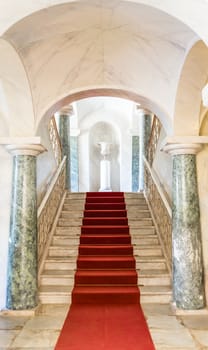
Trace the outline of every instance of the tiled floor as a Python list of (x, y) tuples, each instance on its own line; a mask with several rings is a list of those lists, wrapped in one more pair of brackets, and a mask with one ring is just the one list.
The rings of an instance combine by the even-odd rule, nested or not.
[[(53, 350), (60, 331), (62, 327), (68, 309), (67, 305), (45, 305), (40, 308), (38, 315), (34, 317), (0, 316), (0, 350), (10, 349), (15, 350)], [(157, 350), (208, 350), (208, 315), (182, 316), (174, 316), (169, 305), (160, 304), (144, 304), (143, 307), (156, 349)]]

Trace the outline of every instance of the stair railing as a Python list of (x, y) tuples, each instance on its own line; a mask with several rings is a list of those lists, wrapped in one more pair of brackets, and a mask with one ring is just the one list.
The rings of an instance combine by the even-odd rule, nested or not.
[(160, 135), (161, 128), (162, 126), (158, 118), (154, 116), (151, 133), (148, 146), (147, 155), (147, 160), (144, 156), (144, 188), (145, 186), (144, 192), (156, 229), (166, 260), (169, 271), (171, 272), (172, 268), (172, 209), (164, 189), (159, 181), (157, 176), (155, 172), (152, 167)]
[(156, 151), (157, 146), (158, 144), (161, 128), (162, 126), (159, 119), (155, 116), (154, 116), (152, 124), (151, 133), (146, 154), (147, 154), (147, 159), (150, 165), (151, 166), (152, 166)]
[(41, 273), (43, 266), (54, 231), (62, 208), (66, 193), (65, 187), (66, 167), (66, 157), (64, 157), (57, 170), (53, 178), (43, 199), (38, 209), (38, 215), (37, 213), (38, 221), (38, 253), (39, 275)]
[(55, 117), (54, 116), (50, 119), (48, 127), (49, 132), (49, 136), (52, 146), (52, 147), (57, 165), (58, 165), (61, 163), (62, 157), (62, 149), (60, 139), (57, 128)]
[(146, 159), (144, 159), (145, 183), (145, 189), (144, 193), (149, 206), (156, 229), (165, 256), (169, 271), (171, 271), (172, 267), (172, 210), (161, 184), (160, 184), (154, 171), (150, 166)]

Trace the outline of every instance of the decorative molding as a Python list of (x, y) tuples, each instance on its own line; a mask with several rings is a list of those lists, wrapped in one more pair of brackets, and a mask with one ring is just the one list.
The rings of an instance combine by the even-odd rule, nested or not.
[(69, 117), (73, 115), (74, 114), (74, 110), (72, 105), (67, 105), (69, 106), (65, 106), (60, 109), (62, 110), (57, 111), (58, 115), (61, 116), (65, 116)]
[(183, 154), (196, 154), (202, 150), (203, 144), (207, 144), (208, 142), (208, 137), (206, 136), (175, 136), (173, 137), (168, 137), (163, 140), (161, 147), (161, 151), (163, 151), (172, 155)]
[(38, 156), (39, 154), (44, 152), (47, 151), (45, 147), (43, 145), (39, 144), (9, 144), (11, 145), (6, 145), (5, 147), (9, 153), (10, 153), (15, 156), (18, 155), (25, 155)]

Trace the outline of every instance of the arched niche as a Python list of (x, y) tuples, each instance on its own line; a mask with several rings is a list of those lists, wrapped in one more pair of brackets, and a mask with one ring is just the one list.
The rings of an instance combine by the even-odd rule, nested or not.
[(108, 160), (110, 160), (110, 166), (111, 170), (110, 173), (111, 183), (111, 187), (113, 191), (120, 191), (120, 167), (119, 160), (120, 146), (121, 148), (120, 142), (120, 138), (118, 132), (115, 127), (111, 124), (106, 122), (98, 122), (92, 126), (92, 127), (89, 131), (89, 159), (90, 191), (98, 191), (100, 187), (100, 162), (103, 158), (100, 152), (100, 148), (99, 143), (102, 142), (106, 142), (110, 144), (110, 153), (107, 157)]

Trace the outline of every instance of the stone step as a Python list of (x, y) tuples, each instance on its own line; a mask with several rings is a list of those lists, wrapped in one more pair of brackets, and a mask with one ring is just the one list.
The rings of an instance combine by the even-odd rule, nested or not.
[(145, 235), (139, 234), (141, 235), (131, 235), (131, 242), (133, 245), (144, 246), (142, 245), (158, 246), (159, 244), (158, 236), (149, 234), (150, 235)]
[(141, 303), (155, 303), (166, 304), (171, 302), (172, 298), (172, 294), (170, 286), (140, 286), (140, 297)]
[[(78, 254), (78, 247), (77, 245), (67, 246), (58, 245), (54, 246), (50, 246), (49, 251), (49, 257), (64, 257), (77, 256)], [(161, 257), (162, 255), (162, 250), (160, 246), (155, 246), (151, 247), (147, 246), (144, 245), (141, 249), (139, 246), (134, 246), (134, 253), (135, 259), (138, 255), (138, 257), (149, 256)], [(108, 248), (108, 245), (104, 245), (104, 247)], [(84, 244), (83, 247), (85, 246)], [(122, 244), (121, 247), (123, 246)]]
[[(53, 286), (55, 285), (42, 285), (39, 290), (39, 299), (42, 304), (46, 304), (55, 303), (60, 304), (67, 303), (71, 303), (71, 294), (73, 287), (71, 286), (59, 285)], [(140, 293), (141, 303), (158, 303), (165, 304), (171, 302), (172, 296), (170, 287), (166, 286), (140, 286)]]
[[(74, 284), (74, 279), (75, 271), (73, 270), (63, 270), (57, 269), (59, 270), (44, 270), (41, 277), (41, 285), (60, 285), (73, 286)], [(140, 285), (147, 286), (161, 286), (163, 285), (170, 286), (170, 277), (166, 270), (144, 270), (142, 271), (138, 271), (138, 284)]]
[[(159, 241), (157, 236), (155, 235), (148, 234), (148, 235), (143, 234), (139, 233), (141, 234), (131, 234), (131, 241), (133, 245), (137, 245), (141, 246), (148, 245), (155, 246), (159, 245)], [(57, 234), (53, 236), (52, 245), (53, 246), (57, 245), (64, 246), (78, 245), (80, 240), (80, 239), (79, 235), (75, 236), (65, 235), (57, 235)]]
[[(76, 218), (60, 217), (58, 221), (58, 227), (63, 227), (70, 226), (68, 227), (75, 226), (81, 226), (82, 224), (82, 219), (80, 218)], [(152, 226), (153, 224), (152, 219), (149, 217), (148, 216), (146, 217), (140, 216), (142, 217), (138, 219), (140, 220), (131, 220), (131, 217), (129, 221), (129, 226), (135, 228), (133, 227), (137, 227)]]
[(134, 254), (135, 258), (139, 257), (148, 256), (152, 256), (161, 257), (162, 255), (162, 250), (160, 246), (156, 246), (150, 247), (152, 246), (145, 246), (145, 245), (141, 248), (138, 246), (134, 246)]
[(81, 228), (80, 227), (72, 226), (57, 226), (57, 227), (55, 231), (55, 235), (65, 235), (74, 237), (78, 236), (76, 237), (80, 236), (81, 230)]
[(80, 237), (78, 236), (70, 237), (72, 236), (62, 235), (54, 235), (53, 238), (52, 242), (52, 246), (67, 246), (76, 245), (78, 246), (80, 239)]
[(170, 286), (171, 282), (171, 279), (169, 274), (167, 270), (156, 270), (151, 269), (153, 270), (139, 270), (138, 273), (138, 281), (139, 285), (148, 286)]
[(135, 256), (137, 270), (149, 270), (155, 269), (156, 270), (161, 269), (166, 270), (166, 262), (164, 257), (162, 255), (161, 257), (155, 256), (146, 256), (138, 257), (140, 256)]
[(50, 246), (49, 251), (49, 257), (77, 257), (78, 253), (78, 247), (77, 245), (75, 246)]
[[(77, 256), (71, 256), (69, 257), (47, 257), (44, 267), (45, 270), (54, 270), (58, 269), (63, 270), (75, 270), (77, 265), (76, 266)], [(161, 269), (165, 270), (166, 268), (166, 263), (164, 257), (152, 256), (144, 256), (140, 257), (136, 256), (135, 258), (136, 262), (136, 267), (138, 271), (141, 270), (156, 270)]]
[(58, 269), (63, 270), (76, 270), (77, 264), (77, 256), (73, 256), (75, 257), (59, 257), (61, 258), (47, 257), (47, 258), (44, 265), (44, 269), (47, 270), (54, 270)]
[(55, 286), (51, 286), (43, 285), (45, 286), (41, 286), (39, 290), (39, 299), (42, 304), (71, 304), (71, 295), (72, 287), (70, 286), (60, 286), (62, 285)]
[(144, 195), (142, 192), (125, 192), (124, 195), (126, 200), (129, 198), (134, 198), (132, 199), (137, 198), (144, 198), (145, 200)]
[(64, 204), (63, 207), (63, 211), (67, 212), (69, 217), (78, 218), (83, 217), (83, 210), (77, 209), (76, 211), (73, 206)]

